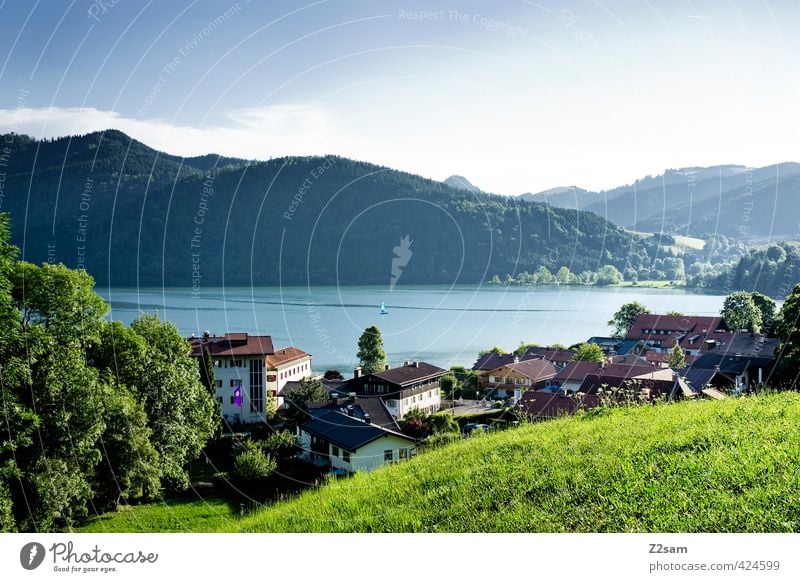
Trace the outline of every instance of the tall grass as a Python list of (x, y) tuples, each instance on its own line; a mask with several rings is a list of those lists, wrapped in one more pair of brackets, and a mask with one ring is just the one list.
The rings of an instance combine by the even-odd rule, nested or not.
[[(609, 410), (587, 416), (544, 422), (496, 433), (482, 434), (426, 453), (402, 463), (340, 481), (242, 517), (183, 522), (184, 530), (266, 532), (685, 532), (800, 532), (800, 394), (787, 393), (711, 402), (707, 401)], [(113, 531), (151, 531), (140, 514), (138, 523), (129, 521)], [(112, 529), (113, 517), (104, 522), (106, 530)]]

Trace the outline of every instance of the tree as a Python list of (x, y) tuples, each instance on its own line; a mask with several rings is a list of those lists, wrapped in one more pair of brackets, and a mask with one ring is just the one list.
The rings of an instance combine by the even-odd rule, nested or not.
[(668, 364), (670, 368), (674, 369), (678, 368), (682, 368), (686, 366), (685, 355), (684, 350), (680, 346), (679, 342), (676, 342), (675, 346), (671, 349), (668, 359)]
[(451, 399), (454, 399), (458, 385), (458, 382), (455, 376), (451, 374), (447, 374), (441, 378), (440, 383), (440, 387), (443, 397)]
[(777, 307), (775, 302), (769, 297), (758, 292), (751, 292), (751, 297), (755, 305), (761, 313), (761, 322), (764, 333), (769, 333), (774, 329), (776, 321), (776, 313)]
[(399, 425), (403, 433), (416, 439), (421, 439), (430, 435), (433, 430), (430, 419), (430, 415), (418, 408), (412, 410), (405, 414), (403, 418), (399, 421)]
[(587, 343), (578, 345), (573, 356), (573, 361), (585, 361), (601, 363), (605, 360), (605, 355), (602, 350), (597, 344)]
[(727, 328), (732, 331), (740, 331), (745, 330), (753, 332), (759, 332), (762, 324), (762, 313), (756, 305), (752, 297), (751, 293), (742, 291), (733, 293), (727, 296), (724, 302), (721, 314)]
[(143, 366), (136, 368), (140, 375), (132, 384), (147, 413), (149, 426), (153, 434), (152, 442), (158, 451), (163, 486), (177, 491), (189, 485), (186, 469), (187, 463), (197, 457), (219, 422), (214, 401), (200, 381), (197, 364), (190, 355), (190, 346), (171, 322), (161, 322), (158, 316), (145, 314), (135, 320), (130, 328), (144, 340)]
[(611, 265), (604, 265), (598, 270), (595, 284), (599, 286), (604, 286), (622, 283), (624, 279), (622, 273), (615, 267)]
[(298, 388), (291, 392), (290, 396), (287, 397), (292, 403), (296, 407), (306, 410), (309, 402), (322, 402), (328, 397), (328, 393), (324, 386), (319, 380), (311, 378), (304, 378), (300, 380), (300, 384)]
[(242, 481), (250, 481), (267, 477), (277, 469), (277, 464), (275, 460), (256, 447), (250, 446), (243, 452), (236, 456), (234, 463), (235, 476)]
[(682, 317), (684, 314), (675, 310), (671, 310), (667, 312), (668, 317), (669, 316), (678, 317)]
[(203, 348), (201, 356), (199, 359), (200, 379), (202, 383), (213, 397), (216, 395), (216, 384), (213, 359), (207, 346)]
[(374, 325), (365, 329), (358, 341), (358, 351), (357, 356), (360, 361), (362, 372), (366, 375), (381, 371), (385, 368), (386, 362), (386, 355), (384, 351), (382, 335), (379, 329)]
[(631, 302), (622, 305), (620, 309), (613, 314), (612, 318), (608, 321), (608, 325), (614, 327), (613, 336), (617, 338), (624, 338), (630, 330), (637, 317), (641, 314), (646, 314), (650, 313), (648, 308), (638, 302)]
[(491, 353), (498, 354), (502, 355), (507, 353), (503, 348), (498, 346), (493, 347), (488, 349), (480, 350), (478, 354), (479, 358), (483, 357)]
[(775, 369), (775, 377), (779, 386), (789, 389), (796, 388), (800, 379), (800, 284), (797, 284), (785, 301), (782, 308), (779, 322), (776, 329), (776, 333), (779, 343), (775, 350), (775, 355), (777, 359)]
[(343, 381), (344, 377), (340, 371), (331, 369), (325, 372), (323, 376), (325, 380), (332, 380)]

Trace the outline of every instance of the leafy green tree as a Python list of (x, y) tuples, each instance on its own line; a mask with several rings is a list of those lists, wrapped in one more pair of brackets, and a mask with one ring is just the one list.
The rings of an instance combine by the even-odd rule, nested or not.
[(671, 349), (668, 359), (668, 363), (669, 367), (673, 369), (686, 367), (686, 363), (684, 350), (680, 346), (680, 344), (676, 342), (675, 346)]
[(199, 357), (200, 375), (200, 379), (213, 398), (216, 394), (216, 384), (213, 360), (210, 352), (207, 346), (203, 350), (200, 359)]
[(93, 493), (91, 482), (102, 456), (100, 438), (105, 428), (102, 404), (103, 385), (96, 370), (88, 365), (86, 349), (98, 340), (107, 306), (92, 290), (94, 280), (83, 271), (72, 271), (61, 265), (35, 265), (19, 262), (14, 267), (12, 296), (20, 314), (21, 336), (25, 349), (25, 373), (17, 377), (21, 398), (18, 402), (24, 409), (36, 411), (37, 428), (30, 446), (15, 453), (19, 477), (18, 488), (12, 490), (17, 527), (26, 530), (50, 530), (75, 524), (86, 518)]
[(758, 292), (751, 292), (751, 297), (754, 303), (761, 313), (761, 322), (764, 333), (769, 333), (774, 329), (776, 321), (776, 315), (777, 307), (775, 302), (769, 297)]
[(779, 340), (779, 344), (775, 351), (777, 359), (774, 373), (776, 381), (781, 387), (792, 389), (797, 388), (800, 378), (800, 283), (793, 288), (791, 293), (786, 299), (782, 307), (779, 322), (776, 329), (776, 335)]
[(306, 410), (308, 403), (315, 402), (322, 402), (328, 397), (328, 393), (324, 386), (319, 380), (312, 378), (304, 378), (300, 380), (300, 384), (298, 388), (292, 392), (288, 399), (292, 402), (294, 406)]
[(624, 279), (622, 273), (617, 268), (612, 265), (604, 265), (598, 270), (595, 284), (599, 286), (607, 286), (622, 283)]
[(234, 473), (237, 478), (243, 481), (249, 481), (267, 477), (277, 469), (277, 462), (272, 458), (256, 447), (251, 447), (236, 456), (234, 463)]
[(727, 328), (732, 331), (738, 331), (745, 330), (753, 332), (759, 332), (762, 324), (762, 313), (756, 305), (752, 297), (751, 293), (742, 291), (733, 293), (727, 296), (723, 304), (721, 314)]
[(387, 361), (383, 345), (383, 341), (381, 333), (377, 326), (373, 325), (365, 329), (358, 341), (358, 348), (357, 356), (360, 361), (362, 371), (365, 375), (384, 370)]
[(596, 344), (588, 343), (584, 343), (577, 346), (573, 357), (573, 361), (586, 361), (599, 363), (605, 360), (605, 356), (601, 348)]
[(646, 314), (650, 313), (648, 308), (638, 302), (630, 302), (621, 306), (619, 310), (613, 314), (612, 318), (608, 321), (608, 325), (614, 328), (612, 335), (617, 338), (624, 338), (630, 330), (637, 317), (641, 314)]
[(200, 381), (197, 364), (190, 355), (190, 346), (171, 322), (161, 322), (158, 316), (145, 314), (136, 319), (130, 327), (144, 340), (145, 350), (139, 378), (133, 386), (148, 415), (148, 423), (153, 435), (152, 441), (158, 451), (163, 484), (167, 489), (178, 490), (188, 487), (187, 463), (198, 456), (219, 422), (214, 401)]
[(671, 310), (667, 312), (667, 316), (682, 317), (684, 314), (678, 311), (674, 310)]
[(134, 392), (122, 385), (116, 385), (112, 377), (103, 382), (103, 396), (99, 402), (104, 421), (104, 429), (101, 439), (103, 451), (103, 459), (97, 466), (93, 479), (94, 498), (93, 503), (95, 509), (113, 510), (122, 500), (151, 499), (157, 496), (160, 490), (159, 455), (151, 441), (151, 431), (147, 423), (147, 416), (141, 403), (137, 401)]
[(283, 461), (293, 457), (301, 450), (297, 436), (288, 430), (282, 430), (269, 435), (262, 445), (263, 452), (276, 461)]
[(442, 392), (443, 397), (450, 399), (454, 398), (457, 391), (458, 386), (458, 382), (455, 376), (451, 374), (447, 374), (441, 378), (440, 383), (440, 388)]
[(480, 350), (478, 354), (479, 358), (491, 353), (498, 354), (505, 354), (507, 353), (503, 348), (498, 346), (493, 347), (488, 349)]

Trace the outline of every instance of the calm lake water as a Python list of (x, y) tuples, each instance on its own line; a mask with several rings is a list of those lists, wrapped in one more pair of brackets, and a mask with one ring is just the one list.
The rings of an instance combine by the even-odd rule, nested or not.
[[(189, 289), (129, 289), (125, 288), (97, 289), (112, 306), (111, 317), (128, 325), (141, 312), (158, 311), (162, 318), (170, 320), (187, 336), (208, 330), (219, 335), (231, 332), (271, 335), (276, 348), (292, 344), (313, 354), (313, 369), (320, 373), (331, 368), (350, 371), (356, 362), (357, 340), (365, 327), (374, 324), (381, 329), (387, 354), (392, 365), (415, 359), (427, 361), (443, 367), (473, 364), (480, 349), (498, 345), (510, 350), (524, 342), (573, 344), (595, 335), (608, 335), (610, 330), (606, 323), (621, 304), (634, 300), (642, 302), (655, 312), (674, 310), (693, 315), (714, 315), (719, 313), (725, 296), (692, 293), (680, 290), (577, 287), (551, 288), (531, 288), (483, 286), (422, 286), (397, 288), (390, 292), (384, 287), (247, 288), (205, 288), (195, 297)], [(379, 315), (381, 301), (386, 303), (388, 315)]]

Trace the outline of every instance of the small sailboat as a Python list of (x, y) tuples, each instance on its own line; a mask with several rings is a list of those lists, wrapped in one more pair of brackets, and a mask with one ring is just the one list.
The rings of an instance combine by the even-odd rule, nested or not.
[(382, 302), (380, 308), (380, 312), (379, 310), (380, 315), (384, 315), (388, 314), (388, 310), (387, 310), (384, 302)]

